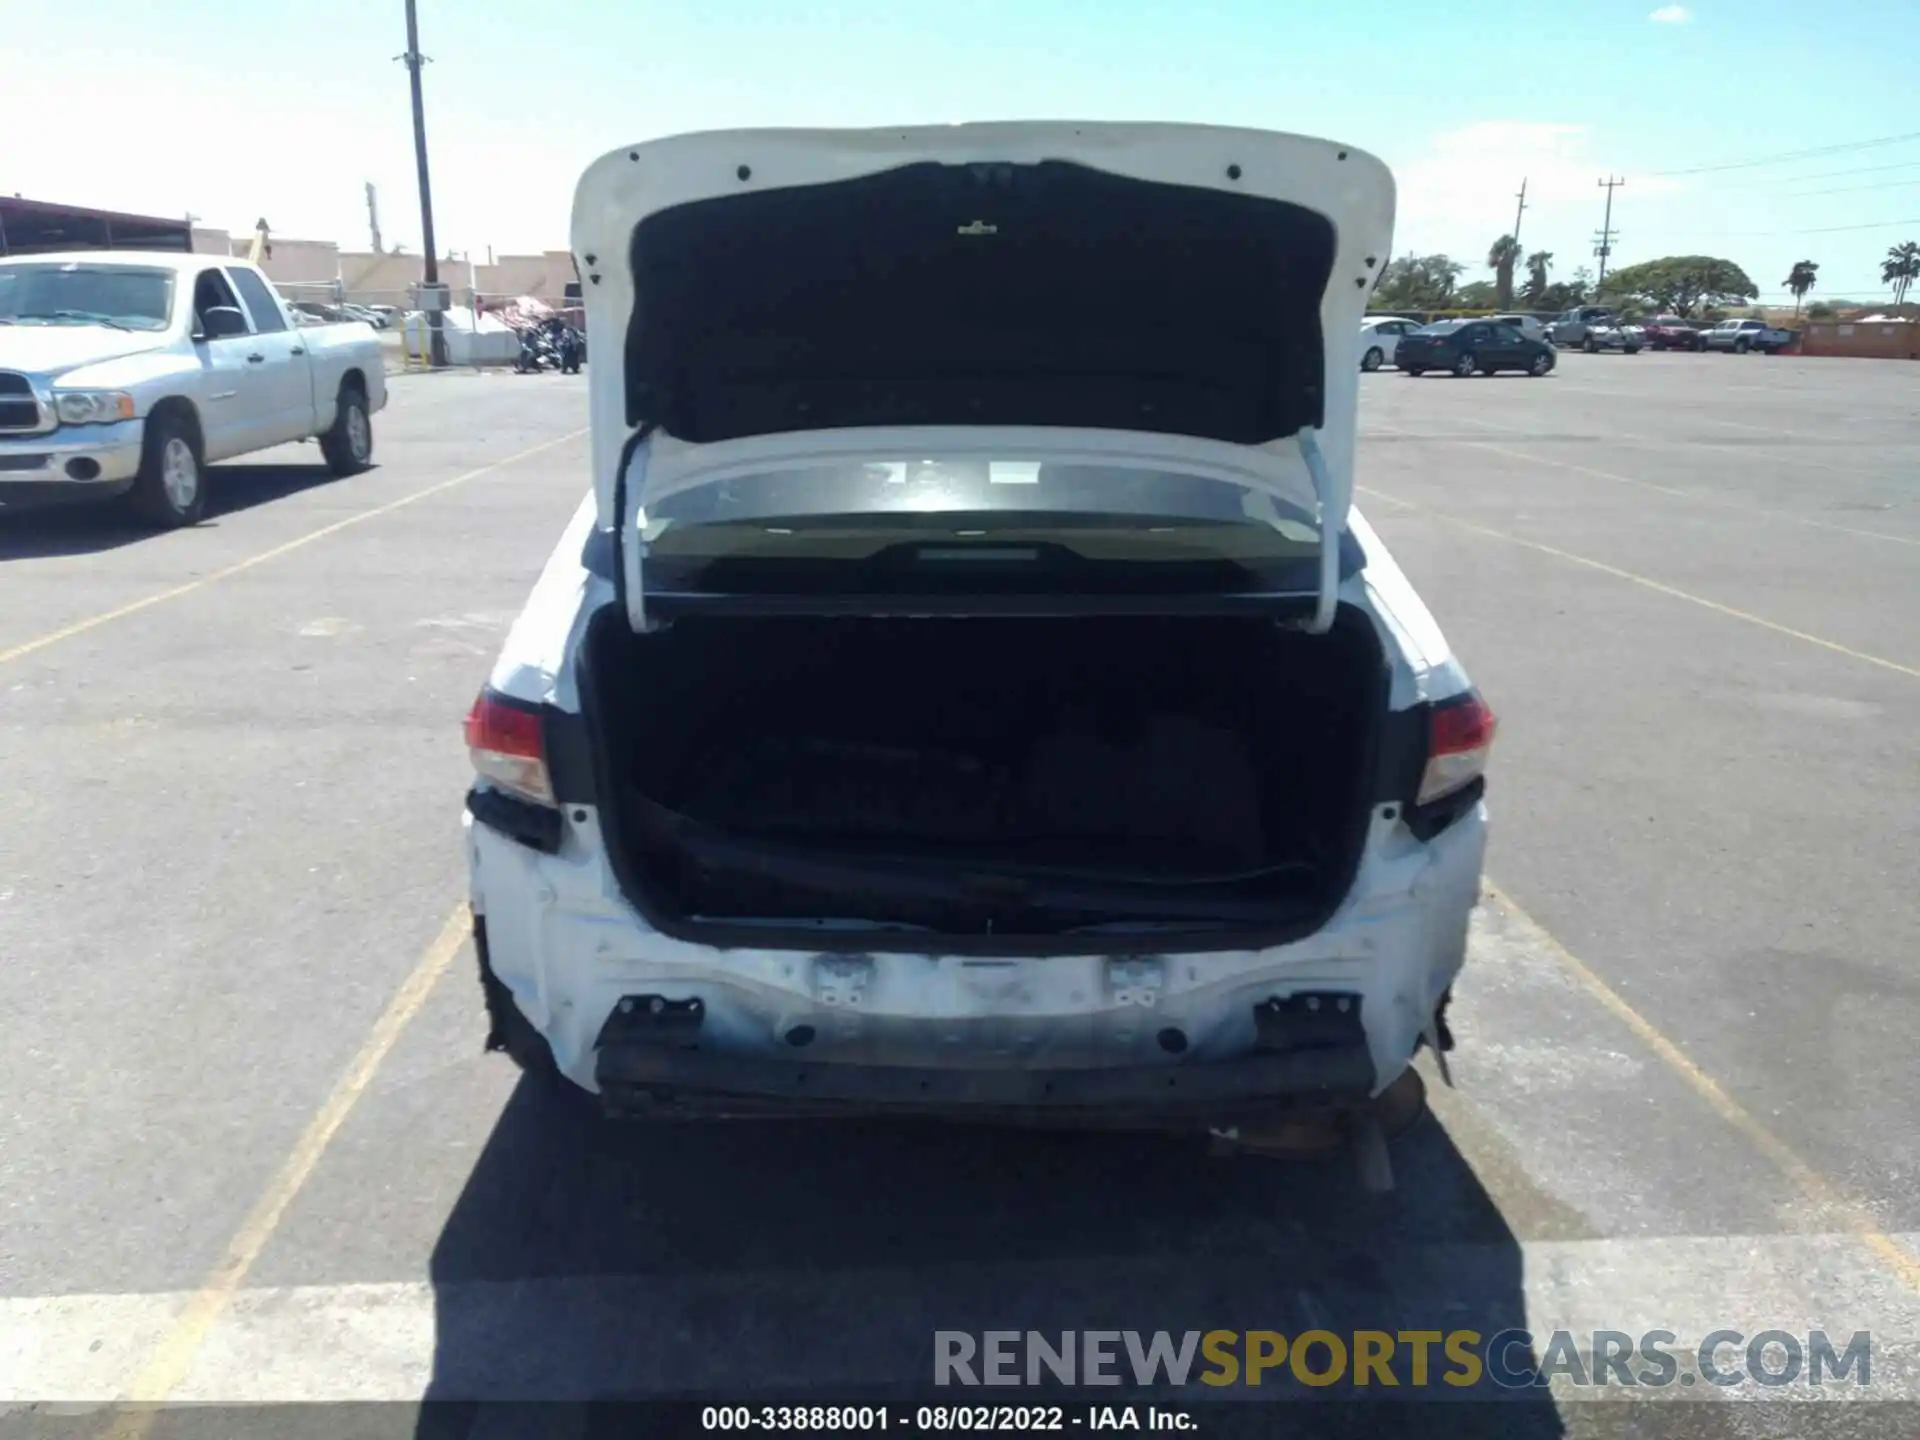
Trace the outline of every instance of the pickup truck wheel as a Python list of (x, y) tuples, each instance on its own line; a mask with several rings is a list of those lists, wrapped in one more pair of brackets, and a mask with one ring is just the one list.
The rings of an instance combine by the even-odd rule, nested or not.
[(149, 420), (144, 435), (141, 465), (127, 499), (136, 517), (158, 528), (179, 528), (197, 524), (204, 516), (207, 489), (198, 438), (191, 424), (182, 416), (165, 414)]
[(1459, 378), (1467, 378), (1473, 375), (1478, 368), (1478, 361), (1472, 352), (1463, 352), (1455, 361), (1452, 368), (1453, 373)]
[(1590, 334), (1584, 338), (1582, 344), (1582, 348), (1585, 353), (1593, 354), (1598, 352), (1599, 346)]
[(338, 402), (334, 423), (320, 439), (322, 453), (333, 474), (342, 477), (358, 473), (367, 468), (372, 456), (373, 439), (366, 397), (357, 388), (343, 387)]
[(1744, 354), (1749, 352), (1750, 348), (1750, 342), (1743, 337), (1735, 342), (1733, 349), (1735, 353)]
[(1369, 347), (1362, 359), (1361, 366), (1362, 370), (1369, 373), (1374, 372), (1380, 369), (1384, 360), (1383, 352), (1379, 346)]

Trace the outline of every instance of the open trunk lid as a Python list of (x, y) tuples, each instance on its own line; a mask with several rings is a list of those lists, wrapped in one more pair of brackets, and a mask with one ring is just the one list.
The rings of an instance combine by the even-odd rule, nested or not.
[(572, 232), (595, 359), (589, 371), (597, 523), (617, 534), (628, 617), (641, 630), (681, 609), (752, 603), (801, 609), (889, 602), (951, 613), (977, 597), (1047, 610), (1050, 601), (1151, 596), (1293, 610), (1321, 630), (1331, 622), (1352, 479), (1359, 322), (1391, 241), (1394, 183), (1379, 160), (1336, 142), (1245, 130), (1187, 126), (1051, 122), (857, 131), (740, 131), (681, 136), (614, 151), (588, 168), (577, 189)]

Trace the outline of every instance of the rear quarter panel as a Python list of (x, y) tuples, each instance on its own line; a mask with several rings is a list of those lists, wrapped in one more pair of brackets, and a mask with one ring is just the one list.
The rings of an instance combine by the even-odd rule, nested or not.
[(1400, 711), (1418, 703), (1442, 700), (1466, 691), (1471, 682), (1434, 617), (1368, 520), (1356, 509), (1350, 513), (1350, 529), (1366, 557), (1363, 569), (1344, 584), (1342, 599), (1364, 606), (1373, 617), (1385, 645), (1391, 670), (1390, 707)]
[(314, 401), (316, 433), (327, 429), (333, 422), (341, 380), (351, 371), (357, 371), (364, 382), (370, 414), (385, 408), (387, 393), (383, 347), (373, 327), (361, 321), (303, 327), (298, 331), (307, 351)]

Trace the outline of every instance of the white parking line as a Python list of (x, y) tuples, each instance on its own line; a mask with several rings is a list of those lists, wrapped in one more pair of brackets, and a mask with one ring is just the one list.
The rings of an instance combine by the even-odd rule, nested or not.
[[(1063, 1294), (1129, 1294), (1149, 1303), (1170, 1327), (1188, 1324), (1211, 1282), (1178, 1280), (1179, 1257), (944, 1263), (837, 1272), (832, 1278), (832, 1323), (823, 1325), (823, 1277), (809, 1266), (776, 1272), (580, 1276), (434, 1286), (424, 1281), (244, 1289), (207, 1335), (174, 1400), (241, 1404), (419, 1400), (432, 1385), (435, 1398), (573, 1400), (739, 1385), (737, 1356), (767, 1357), (755, 1385), (809, 1390), (899, 1383), (920, 1360), (935, 1324), (972, 1325), (989, 1308), (1009, 1318), (1028, 1312), (1057, 1322)], [(1315, 1307), (1329, 1324), (1390, 1329), (1463, 1325), (1459, 1299), (1513, 1283), (1513, 1320), (1534, 1333), (1671, 1330), (1683, 1351), (1714, 1330), (1827, 1329), (1840, 1349), (1857, 1329), (1874, 1335), (1873, 1399), (1920, 1398), (1920, 1356), (1895, 1350), (1920, 1336), (1920, 1302), (1887, 1282), (1850, 1235), (1740, 1235), (1421, 1246), (1408, 1250), (1391, 1294), (1357, 1279), (1350, 1290), (1316, 1288)], [(124, 1393), (141, 1337), (162, 1330), (192, 1299), (186, 1293), (0, 1299), (0, 1403), (110, 1403)], [(1313, 1323), (1277, 1294), (1272, 1316), (1243, 1318), (1286, 1333)], [(725, 1342), (690, 1316), (728, 1314)], [(926, 1333), (899, 1334), (899, 1316), (928, 1314)], [(1151, 1313), (1135, 1310), (1138, 1326), (1157, 1329)]]

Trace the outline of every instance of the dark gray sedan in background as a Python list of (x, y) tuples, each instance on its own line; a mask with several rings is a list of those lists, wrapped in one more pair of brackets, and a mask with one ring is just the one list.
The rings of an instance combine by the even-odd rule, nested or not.
[(1463, 378), (1476, 374), (1493, 374), (1502, 370), (1520, 371), (1538, 377), (1553, 370), (1557, 357), (1553, 346), (1527, 337), (1513, 327), (1491, 321), (1466, 319), (1439, 321), (1400, 338), (1396, 353), (1396, 364), (1403, 373), (1418, 376), (1429, 370), (1445, 370)]

